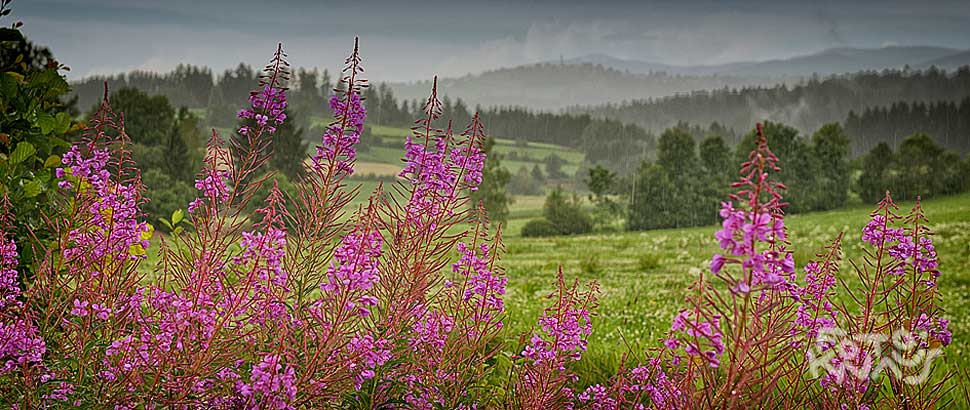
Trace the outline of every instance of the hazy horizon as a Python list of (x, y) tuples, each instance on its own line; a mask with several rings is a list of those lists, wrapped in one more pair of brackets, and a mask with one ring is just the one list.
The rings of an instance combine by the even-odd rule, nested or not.
[(837, 47), (933, 46), (970, 49), (970, 2), (949, 0), (918, 4), (906, 1), (803, 2), (709, 1), (672, 2), (664, 1), (633, 2), (609, 1), (599, 3), (536, 1), (423, 2), (419, 7), (388, 1), (362, 1), (349, 4), (326, 4), (307, 1), (290, 1), (270, 7), (254, 0), (190, 2), (179, 0), (156, 3), (145, 1), (97, 0), (82, 4), (59, 0), (19, 0), (12, 3), (13, 18), (24, 22), (24, 31), (31, 40), (50, 47), (59, 60), (71, 67), (70, 79), (135, 70), (168, 71), (181, 62), (207, 66), (218, 73), (241, 62), (259, 67), (269, 58), (277, 42), (282, 42), (293, 66), (337, 68), (352, 45), (354, 35), (360, 36), (365, 69), (371, 81), (418, 81), (437, 75), (451, 77), (518, 65), (603, 54), (617, 58), (675, 65), (711, 65), (742, 61), (781, 59)]

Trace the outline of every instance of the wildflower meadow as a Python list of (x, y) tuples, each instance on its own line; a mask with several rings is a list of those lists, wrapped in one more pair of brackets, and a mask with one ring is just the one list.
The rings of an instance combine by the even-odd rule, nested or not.
[[(932, 409), (960, 403), (963, 373), (942, 364), (955, 337), (939, 284), (947, 280), (946, 261), (940, 260), (922, 201), (900, 208), (888, 191), (863, 223), (825, 234), (825, 246), (800, 250), (786, 221), (786, 187), (774, 177), (784, 167), (759, 123), (753, 144), (721, 204), (719, 229), (695, 238), (718, 250), (704, 257), (703, 269), (683, 269), (691, 284), (671, 307), (645, 299), (628, 302), (639, 310), (662, 311), (663, 330), (610, 355), (616, 361), (594, 373), (583, 362), (598, 355), (594, 334), (616, 334), (615, 322), (600, 319), (617, 306), (597, 281), (580, 281), (573, 265), (528, 273), (544, 289), (541, 307), (517, 312), (524, 291), (511, 289), (505, 258), (527, 252), (539, 242), (521, 242), (507, 248), (482, 204), (471, 199), (483, 182), (488, 131), (477, 113), (464, 125), (445, 119), (435, 79), (400, 153), (404, 165), (396, 179), (366, 191), (347, 181), (355, 172), (361, 134), (368, 120), (363, 52), (355, 41), (328, 104), (334, 116), (305, 160), (294, 189), (286, 192), (263, 169), (274, 154), (270, 142), (287, 121), (290, 68), (282, 44), (273, 53), (238, 118), (249, 124), (235, 130), (245, 138), (225, 138), (213, 129), (194, 183), (196, 198), (164, 220), (164, 232), (146, 221), (144, 187), (124, 124), (132, 117), (114, 109), (107, 89), (93, 118), (52, 168), (51, 205), (41, 211), (35, 235), (16, 235), (19, 208), (5, 195), (0, 212), (0, 403), (9, 408), (219, 409), (408, 408), (431, 409), (682, 409), (693, 408)], [(652, 254), (658, 243), (682, 240), (670, 236), (651, 241), (632, 238), (624, 248), (646, 250), (636, 269), (648, 271), (670, 259)], [(590, 259), (581, 264), (592, 274), (603, 261)], [(594, 247), (595, 235), (576, 238)], [(625, 330), (643, 331), (636, 319)]]

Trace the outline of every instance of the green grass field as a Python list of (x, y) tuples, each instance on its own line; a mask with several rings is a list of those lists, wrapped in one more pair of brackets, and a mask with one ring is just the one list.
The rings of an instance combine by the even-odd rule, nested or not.
[[(509, 314), (509, 329), (513, 334), (529, 330), (546, 303), (545, 296), (552, 291), (555, 275), (560, 264), (567, 278), (598, 281), (601, 287), (600, 305), (588, 351), (580, 365), (588, 382), (602, 382), (617, 364), (621, 354), (631, 349), (641, 354), (645, 348), (659, 347), (658, 339), (668, 330), (673, 316), (682, 306), (686, 290), (702, 270), (707, 270), (711, 255), (719, 249), (713, 236), (717, 226), (696, 228), (550, 238), (508, 238), (504, 261), (509, 279), (506, 301)], [(956, 196), (924, 201), (924, 208), (936, 234), (935, 241), (940, 258), (942, 275), (939, 282), (947, 315), (950, 319), (954, 342), (945, 350), (946, 362), (965, 368), (970, 365), (970, 322), (965, 321), (970, 309), (970, 193)], [(799, 272), (812, 255), (843, 231), (846, 257), (859, 256), (861, 231), (872, 209), (867, 206), (854, 206), (840, 210), (787, 217)], [(848, 278), (855, 275), (848, 263), (843, 261), (841, 276)], [(899, 203), (901, 213), (908, 212), (913, 203)]]

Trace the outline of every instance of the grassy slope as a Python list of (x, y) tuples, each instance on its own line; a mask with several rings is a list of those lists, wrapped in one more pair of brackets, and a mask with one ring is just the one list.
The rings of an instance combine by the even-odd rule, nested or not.
[[(711, 256), (718, 249), (713, 234), (718, 227), (710, 226), (697, 228), (536, 239), (512, 238), (508, 240), (504, 265), (508, 267), (509, 290), (506, 298), (511, 332), (527, 331), (541, 312), (545, 296), (551, 291), (555, 273), (560, 263), (568, 278), (598, 281), (602, 287), (600, 314), (594, 321), (594, 333), (590, 340), (589, 351), (580, 365), (585, 376), (592, 382), (601, 381), (617, 363), (620, 354), (632, 345), (635, 352), (643, 352), (643, 348), (660, 346), (658, 340), (668, 330), (672, 317), (682, 306), (686, 289), (702, 270), (706, 270)], [(943, 304), (951, 320), (954, 343), (946, 349), (947, 361), (956, 359), (962, 368), (970, 364), (970, 324), (964, 320), (970, 309), (970, 193), (926, 201), (924, 207), (936, 234), (935, 241), (942, 263), (940, 284), (943, 294)], [(846, 232), (845, 250), (848, 257), (859, 256), (860, 232), (872, 208), (864, 206), (855, 206), (841, 210), (792, 216), (787, 219), (801, 279), (801, 268), (813, 254), (842, 231)], [(847, 262), (843, 262), (842, 276), (848, 278), (854, 274)], [(900, 203), (900, 212), (907, 212), (913, 203)]]
[[(513, 173), (518, 171), (523, 166), (530, 170), (537, 164), (545, 171), (543, 159), (552, 154), (556, 154), (564, 160), (563, 171), (568, 175), (573, 175), (583, 160), (583, 154), (576, 150), (552, 144), (528, 142), (525, 146), (520, 146), (513, 139), (496, 138), (495, 150), (505, 156), (502, 162), (503, 167)], [(400, 168), (401, 160), (404, 153), (402, 149), (395, 147), (377, 146), (359, 154), (358, 165), (362, 168), (364, 173), (373, 172), (378, 175), (388, 175), (393, 174), (391, 168), (377, 166), (373, 164), (388, 164)], [(382, 126), (376, 125), (371, 128), (373, 134), (386, 139), (398, 139), (402, 141), (411, 132), (404, 128)], [(509, 155), (515, 151), (521, 158), (514, 160), (510, 159)]]

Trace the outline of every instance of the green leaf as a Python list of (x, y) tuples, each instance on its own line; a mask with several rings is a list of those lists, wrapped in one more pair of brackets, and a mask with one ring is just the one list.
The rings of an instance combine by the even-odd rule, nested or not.
[(53, 131), (57, 134), (62, 134), (66, 133), (69, 129), (71, 125), (71, 116), (65, 112), (57, 113), (56, 119), (57, 125)]
[(55, 155), (51, 155), (45, 160), (44, 167), (46, 168), (50, 168), (57, 167), (61, 165), (61, 159), (59, 156)]
[(18, 81), (12, 74), (12, 72), (8, 72), (1, 76), (0, 77), (0, 96), (3, 96), (7, 100), (11, 99), (16, 95), (17, 91), (17, 85)]
[(41, 129), (41, 133), (44, 135), (50, 134), (58, 125), (57, 121), (54, 116), (46, 112), (37, 112), (36, 125)]
[(184, 214), (184, 212), (180, 209), (176, 209), (172, 214), (172, 218), (171, 220), (173, 225), (176, 225), (183, 220)]
[(28, 142), (22, 140), (17, 146), (15, 150), (10, 154), (9, 161), (11, 165), (18, 164), (25, 161), (35, 154), (36, 150), (34, 146)]
[(24, 185), (24, 198), (32, 198), (38, 196), (42, 191), (42, 187), (39, 181), (33, 180)]
[(69, 89), (69, 85), (62, 75), (54, 69), (47, 69), (40, 72), (31, 78), (30, 85), (42, 87), (48, 88), (44, 94), (50, 98), (66, 93)]

